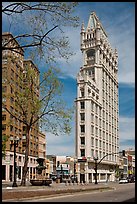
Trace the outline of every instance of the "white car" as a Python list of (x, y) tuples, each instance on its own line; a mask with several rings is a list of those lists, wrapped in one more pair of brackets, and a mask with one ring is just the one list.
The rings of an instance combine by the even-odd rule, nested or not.
[(119, 184), (123, 184), (128, 183), (128, 180), (125, 178), (123, 178), (119, 180)]

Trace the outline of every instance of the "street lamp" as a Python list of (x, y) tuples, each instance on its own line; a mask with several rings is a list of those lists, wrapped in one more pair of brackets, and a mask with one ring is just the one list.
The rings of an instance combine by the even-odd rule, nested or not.
[(17, 136), (14, 140), (13, 138), (10, 140), (14, 141), (13, 146), (14, 144), (14, 180), (12, 186), (13, 187), (17, 187), (16, 178), (16, 169), (17, 171), (16, 164), (16, 148), (18, 145), (19, 138)]
[(95, 184), (99, 184), (97, 182), (97, 163), (98, 157), (94, 157), (95, 165), (94, 169), (95, 171)]

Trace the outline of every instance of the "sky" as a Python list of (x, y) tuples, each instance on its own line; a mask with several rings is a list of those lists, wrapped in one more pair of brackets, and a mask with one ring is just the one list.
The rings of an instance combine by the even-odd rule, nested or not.
[[(113, 49), (117, 48), (118, 54), (118, 71), (119, 93), (119, 128), (120, 150), (125, 149), (135, 149), (135, 2), (79, 2), (79, 6), (75, 9), (75, 13), (80, 19), (80, 26), (76, 28), (69, 28), (69, 27), (65, 29), (65, 34), (69, 37), (71, 50), (76, 53), (73, 57), (72, 56), (67, 64), (63, 59), (58, 59), (58, 64), (62, 70), (63, 74), (60, 78), (64, 86), (63, 95), (63, 99), (65, 100), (68, 107), (72, 107), (77, 96), (77, 91), (76, 78), (82, 64), (82, 54), (80, 50), (80, 39), (81, 25), (83, 21), (86, 28), (87, 26), (90, 14), (93, 10), (95, 12), (99, 19), (108, 36), (108, 39)], [(46, 154), (52, 154), (62, 156), (75, 156), (75, 115), (71, 123), (72, 131), (70, 135), (63, 135), (55, 136), (50, 133), (46, 133)], [(3, 31), (6, 31), (6, 24), (4, 27), (4, 20), (3, 22)]]

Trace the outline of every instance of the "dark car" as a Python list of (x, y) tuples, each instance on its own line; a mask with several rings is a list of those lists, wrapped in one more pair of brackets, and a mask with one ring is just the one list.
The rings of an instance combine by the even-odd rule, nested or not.
[(135, 177), (129, 177), (128, 180), (129, 183), (134, 183), (135, 181)]

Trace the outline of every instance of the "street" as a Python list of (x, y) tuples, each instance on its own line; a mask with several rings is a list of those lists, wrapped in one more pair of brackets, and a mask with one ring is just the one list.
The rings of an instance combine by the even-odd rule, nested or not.
[[(114, 190), (106, 190), (90, 192), (84, 192), (68, 194), (60, 195), (50, 196), (50, 198), (42, 198), (36, 199), (35, 197), (34, 201), (32, 198), (30, 201), (30, 199), (23, 201), (19, 201), (22, 202), (126, 202), (129, 200), (132, 202), (136, 201), (135, 200), (135, 184), (133, 183), (129, 183), (131, 184), (116, 184)], [(14, 202), (16, 202), (15, 200)]]

